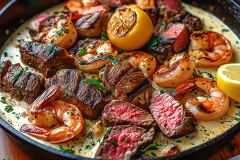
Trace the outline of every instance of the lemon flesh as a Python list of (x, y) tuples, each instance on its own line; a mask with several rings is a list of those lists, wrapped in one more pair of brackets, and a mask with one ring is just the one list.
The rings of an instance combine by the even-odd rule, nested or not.
[(240, 63), (236, 63), (234, 64), (227, 64), (220, 67), (219, 68), (217, 72), (217, 84), (222, 91), (227, 95), (237, 101), (240, 102)]

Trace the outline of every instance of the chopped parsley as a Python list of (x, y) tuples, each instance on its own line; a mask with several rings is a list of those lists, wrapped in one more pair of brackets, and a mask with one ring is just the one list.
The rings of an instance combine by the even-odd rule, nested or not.
[(82, 56), (86, 54), (87, 52), (87, 47), (83, 47), (78, 53), (81, 57)]
[(69, 33), (69, 29), (65, 28), (64, 31), (64, 33)]
[(85, 38), (84, 41), (87, 42), (91, 42), (91, 39), (89, 38)]
[(101, 83), (99, 79), (87, 79), (83, 82), (85, 83), (92, 84), (93, 85), (102, 91), (106, 89), (105, 88), (102, 83)]
[(152, 37), (148, 44), (148, 46), (149, 48), (156, 47), (158, 43), (158, 41), (156, 37)]
[(112, 129), (112, 127), (111, 126), (107, 126), (105, 129), (106, 133), (110, 132)]
[(223, 32), (229, 32), (229, 30), (224, 28), (225, 29), (220, 30)]
[(173, 89), (169, 89), (168, 92), (170, 95), (173, 95), (174, 91)]
[(111, 60), (112, 65), (115, 65), (120, 63), (116, 57), (115, 59), (115, 57), (110, 55), (110, 56), (107, 57)]
[(20, 71), (18, 72), (14, 75), (13, 80), (16, 81), (18, 79), (20, 79), (18, 78), (22, 75), (23, 71)]
[(159, 146), (159, 144), (155, 143), (153, 143), (149, 145), (140, 151), (143, 153), (148, 152), (146, 151), (158, 150)]
[(52, 48), (51, 53), (50, 51), (50, 55), (54, 56), (55, 54), (59, 52), (60, 48), (54, 46), (50, 44), (49, 43), (49, 47)]
[(60, 144), (59, 149), (60, 151), (66, 153), (74, 154), (76, 152), (71, 148), (63, 148), (62, 144), (61, 146)]
[(237, 113), (235, 118), (234, 119), (240, 122), (240, 112), (238, 113)]
[(59, 15), (60, 19), (64, 19), (65, 18), (63, 14), (61, 14)]
[(91, 141), (87, 143), (84, 147), (84, 149), (89, 150), (91, 150), (95, 145), (95, 143), (92, 138)]
[(111, 142), (112, 145), (117, 146), (118, 146), (118, 144), (116, 140), (112, 139)]
[(8, 57), (8, 52), (4, 51), (3, 55), (4, 53), (4, 57)]
[(128, 142), (132, 140), (130, 139), (132, 138), (126, 137), (124, 141), (124, 142)]
[(107, 35), (104, 31), (103, 33), (102, 31), (100, 39), (103, 40), (107, 40)]
[(161, 88), (160, 91), (161, 95), (162, 94), (165, 92), (165, 88)]
[(13, 111), (13, 107), (9, 105), (5, 106), (4, 112), (5, 110), (8, 114), (9, 113)]
[(1, 97), (1, 98), (0, 102), (4, 104), (7, 104), (6, 99), (6, 97)]

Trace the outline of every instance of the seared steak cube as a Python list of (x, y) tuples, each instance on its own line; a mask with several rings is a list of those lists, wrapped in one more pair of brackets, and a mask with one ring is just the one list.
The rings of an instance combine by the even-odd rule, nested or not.
[(159, 91), (155, 91), (151, 100), (151, 105), (149, 106), (150, 110), (162, 133), (169, 138), (177, 138), (191, 133), (195, 131), (196, 120), (194, 118), (190, 111), (189, 111), (171, 96), (170, 94), (166, 93), (161, 94)]
[(150, 100), (152, 91), (152, 88), (150, 83), (146, 77), (143, 74), (139, 68), (133, 68), (129, 62), (124, 61), (122, 62), (114, 65), (110, 64), (105, 66), (103, 70), (103, 75), (101, 79), (106, 87), (107, 90), (111, 92), (116, 99), (121, 99), (126, 101), (131, 102), (136, 105), (147, 110), (148, 110), (148, 105), (150, 104)]
[(7, 72), (9, 67), (11, 66), (11, 63), (8, 59), (7, 61), (3, 61), (0, 65), (0, 90), (4, 89), (3, 88), (3, 81), (2, 81), (4, 76)]
[(17, 100), (23, 100), (30, 104), (31, 103), (40, 95), (43, 89), (44, 80), (42, 77), (29, 72), (24, 71), (24, 69), (19, 65), (21, 64), (14, 64), (12, 65), (10, 61), (6, 61), (2, 63), (3, 68), (0, 70), (1, 80), (1, 90), (8, 92), (11, 96)]
[(105, 106), (105, 107), (102, 113), (102, 117), (101, 119), (103, 123), (104, 124), (109, 126), (114, 125), (127, 124), (131, 124), (139, 126), (146, 128), (150, 128), (156, 125), (151, 114), (144, 110), (128, 102), (120, 100), (114, 100)]
[(149, 130), (140, 127), (128, 125), (121, 125), (119, 126), (114, 126), (101, 144), (96, 153), (95, 158), (99, 159), (110, 160), (126, 160), (130, 159), (136, 154), (138, 150), (152, 142), (155, 134), (154, 127)]
[(107, 24), (112, 14), (108, 12), (99, 12), (97, 13), (96, 13), (84, 16), (85, 17), (82, 17), (76, 21), (75, 25), (79, 35), (81, 36), (88, 37), (100, 37), (102, 32), (106, 32), (107, 26)]
[(96, 118), (103, 108), (106, 103), (106, 101), (103, 94), (98, 88), (91, 84), (85, 83), (85, 80), (78, 70), (72, 69), (64, 69), (59, 71), (52, 77), (47, 79), (45, 84), (45, 88), (48, 88), (54, 85), (60, 85), (64, 93), (65, 99), (67, 102), (76, 105), (82, 112), (86, 118), (92, 119)]
[(65, 68), (74, 68), (74, 58), (68, 54), (64, 48), (59, 47), (52, 44), (43, 44), (36, 42), (32, 42), (28, 41), (30, 42), (24, 42), (19, 45), (21, 56), (22, 61), (29, 66), (34, 68), (44, 75), (45, 77), (49, 77), (53, 75), (57, 70)]

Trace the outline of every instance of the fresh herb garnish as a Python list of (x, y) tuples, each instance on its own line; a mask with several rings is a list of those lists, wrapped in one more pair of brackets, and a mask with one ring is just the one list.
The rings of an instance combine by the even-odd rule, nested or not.
[(101, 33), (101, 38), (99, 39), (103, 40), (107, 40), (107, 34), (104, 32)]
[(54, 56), (55, 54), (59, 52), (60, 48), (54, 46), (50, 44), (49, 43), (49, 47), (53, 48), (52, 49), (50, 53), (50, 55)]
[(112, 129), (112, 127), (111, 126), (107, 126), (105, 129), (106, 134), (107, 133), (111, 131)]
[(65, 18), (63, 14), (61, 14), (59, 15), (60, 19), (64, 19)]
[(112, 145), (117, 146), (118, 146), (118, 144), (116, 140), (112, 139), (111, 142)]
[(83, 47), (78, 53), (81, 57), (82, 56), (86, 54), (87, 52), (87, 47)]
[(14, 75), (13, 80), (15, 81), (22, 75), (23, 71), (20, 71), (18, 72)]
[(59, 149), (60, 151), (66, 153), (74, 154), (76, 152), (71, 148), (63, 148), (62, 144), (61, 146), (60, 144)]
[(102, 83), (101, 83), (99, 79), (87, 79), (83, 82), (94, 85), (96, 87), (102, 91), (106, 89), (105, 88)]
[(149, 145), (140, 151), (143, 153), (144, 153), (148, 151), (154, 150), (158, 150), (159, 146), (159, 144), (153, 143)]
[(158, 41), (156, 37), (152, 37), (148, 44), (148, 46), (149, 48), (156, 47), (158, 43)]
[(220, 30), (223, 32), (229, 32), (229, 30), (224, 28), (225, 29)]
[(132, 138), (126, 137), (124, 141), (124, 142), (128, 142), (132, 140), (130, 139)]
[(91, 39), (89, 38), (85, 38), (84, 41), (87, 42), (91, 42)]
[(8, 52), (4, 51), (3, 55), (4, 53), (4, 57), (8, 57)]
[(1, 98), (0, 102), (4, 104), (7, 104), (6, 99), (6, 97), (1, 97)]
[(110, 56), (107, 57), (111, 60), (112, 65), (115, 65), (120, 63), (116, 57), (115, 59), (115, 57), (110, 55)]
[(91, 141), (86, 144), (84, 148), (84, 149), (89, 150), (91, 150), (95, 145), (95, 143), (92, 138)]
[(234, 119), (240, 122), (240, 112), (238, 113), (237, 113), (235, 118)]
[(5, 110), (8, 114), (9, 113), (13, 111), (13, 107), (9, 105), (5, 106), (4, 112)]
[(65, 28), (64, 31), (64, 33), (69, 33), (69, 29)]
[(162, 94), (166, 91), (165, 88), (161, 88), (160, 91), (161, 95)]
[(173, 95), (174, 91), (173, 89), (168, 89), (168, 93), (171, 95)]

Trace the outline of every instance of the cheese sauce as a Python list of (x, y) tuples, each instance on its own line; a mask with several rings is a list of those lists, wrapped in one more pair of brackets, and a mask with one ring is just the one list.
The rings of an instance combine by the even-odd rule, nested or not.
[[(196, 131), (193, 133), (177, 139), (168, 139), (158, 132), (152, 145), (153, 147), (147, 147), (153, 149), (145, 149), (143, 153), (147, 156), (156, 157), (162, 156), (165, 149), (170, 147), (174, 144), (178, 145), (181, 151), (187, 150), (204, 143), (216, 137), (229, 129), (238, 123), (238, 121), (234, 119), (240, 111), (239, 106), (240, 104), (231, 99), (231, 105), (227, 113), (221, 118), (217, 120), (205, 122), (201, 121), (197, 121)], [(96, 119), (96, 121), (85, 120), (86, 125), (83, 132), (74, 138), (72, 140), (62, 144), (52, 144), (35, 138), (28, 135), (25, 135), (43, 144), (57, 149), (61, 151), (83, 156), (88, 157), (93, 157), (103, 138), (104, 132), (107, 128), (103, 129)], [(232, 62), (240, 62), (240, 41), (232, 31), (224, 23), (214, 16), (207, 12), (189, 5), (184, 4), (185, 9), (194, 15), (200, 17), (204, 25), (204, 30), (212, 30), (221, 33), (231, 41), (234, 52), (234, 56)], [(24, 102), (18, 102), (14, 100), (6, 93), (0, 93), (0, 117), (16, 129), (19, 130), (22, 124), (29, 123), (27, 119), (27, 109), (28, 105)], [(10, 60), (14, 63), (19, 63), (29, 71), (39, 74), (36, 70), (28, 67), (21, 62), (19, 50), (16, 46), (23, 40), (31, 40), (27, 27), (29, 22), (28, 20), (11, 36), (3, 46), (0, 52), (1, 54), (1, 61)], [(214, 78), (216, 70), (212, 69), (205, 69), (197, 68), (202, 73), (204, 77), (213, 78)], [(62, 4), (45, 11), (51, 13), (63, 10), (63, 6)], [(209, 74), (204, 74), (204, 72), (210, 73), (211, 77), (209, 77)]]

